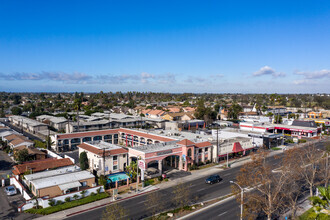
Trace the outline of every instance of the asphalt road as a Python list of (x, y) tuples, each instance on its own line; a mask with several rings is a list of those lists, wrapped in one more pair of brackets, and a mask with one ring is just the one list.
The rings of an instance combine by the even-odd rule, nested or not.
[[(219, 183), (211, 185), (205, 184), (205, 177), (195, 179), (195, 180), (185, 183), (189, 186), (191, 203), (204, 201), (221, 197), (231, 193), (231, 185), (228, 181), (235, 180), (240, 168), (240, 166), (226, 170), (217, 172), (214, 173), (220, 175), (223, 180)], [(119, 203), (125, 210), (127, 215), (124, 219), (142, 219), (151, 215), (152, 207), (148, 207), (145, 205), (147, 200), (147, 195), (143, 195), (127, 200), (125, 200)], [(216, 208), (212, 209), (212, 216), (218, 219), (236, 219), (239, 213), (239, 209), (237, 210), (238, 205), (235, 200), (222, 204), (220, 208)], [(173, 199), (173, 187), (161, 190), (151, 193), (160, 199), (158, 203), (154, 205), (158, 206), (158, 212), (160, 212), (174, 208), (175, 206)], [(106, 207), (102, 207), (70, 217), (69, 219), (81, 220), (82, 218), (91, 220), (96, 219), (100, 219)], [(275, 168), (281, 166), (281, 155), (278, 155), (267, 158), (267, 162)], [(202, 213), (203, 217), (198, 219), (207, 219), (211, 216)], [(222, 213), (223, 218), (216, 217)], [(228, 216), (228, 218), (224, 217)]]
[(217, 219), (217, 220), (221, 219), (236, 220), (240, 219), (240, 206), (237, 202), (235, 198), (231, 199), (226, 202), (212, 207), (202, 212), (196, 214), (187, 218), (190, 220), (198, 220), (205, 219), (210, 220)]

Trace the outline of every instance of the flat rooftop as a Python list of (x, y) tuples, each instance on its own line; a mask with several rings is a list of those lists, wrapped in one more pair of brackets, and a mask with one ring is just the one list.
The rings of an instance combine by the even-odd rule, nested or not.
[(172, 142), (158, 143), (149, 145), (145, 145), (139, 146), (132, 148), (132, 149), (145, 153), (149, 153), (161, 151), (166, 150), (168, 150), (181, 147), (175, 144), (179, 141), (170, 141)]
[(84, 143), (92, 146), (96, 148), (100, 149), (111, 150), (119, 149), (123, 148), (117, 145), (102, 141), (103, 140), (98, 140), (100, 141), (92, 141), (84, 142)]
[[(87, 171), (78, 171), (76, 172), (70, 172), (59, 175), (43, 178), (38, 179), (34, 180), (31, 181), (37, 189), (47, 188), (50, 187), (63, 184), (70, 183), (77, 181), (82, 180), (93, 178), (95, 178), (95, 176), (89, 172)], [(45, 171), (48, 172), (50, 171)]]
[(42, 178), (45, 178), (60, 175), (67, 173), (71, 173), (76, 171), (80, 171), (80, 168), (78, 166), (72, 165), (74, 166), (63, 167), (65, 168), (59, 168), (54, 170), (39, 172), (32, 174), (26, 175), (24, 176), (26, 180), (30, 181)]

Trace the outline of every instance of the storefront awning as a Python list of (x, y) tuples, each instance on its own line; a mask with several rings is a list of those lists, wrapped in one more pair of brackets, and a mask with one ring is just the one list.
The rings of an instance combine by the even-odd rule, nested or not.
[(242, 148), (240, 143), (239, 142), (235, 142), (233, 146), (233, 150), (231, 150), (235, 153), (241, 152), (245, 150)]
[(76, 188), (81, 186), (81, 183), (79, 181), (75, 181), (73, 182), (67, 183), (59, 185), (58, 185), (61, 190), (61, 191), (65, 191), (72, 188)]

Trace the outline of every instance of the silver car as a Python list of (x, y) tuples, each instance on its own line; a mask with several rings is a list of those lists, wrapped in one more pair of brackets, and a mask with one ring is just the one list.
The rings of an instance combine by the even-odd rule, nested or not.
[(5, 191), (8, 196), (16, 195), (17, 193), (17, 191), (15, 187), (13, 186), (9, 186), (5, 188)]

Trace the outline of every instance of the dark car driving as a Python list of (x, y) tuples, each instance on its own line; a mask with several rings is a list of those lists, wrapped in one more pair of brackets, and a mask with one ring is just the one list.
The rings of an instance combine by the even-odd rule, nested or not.
[(212, 175), (208, 177), (205, 181), (205, 183), (210, 184), (217, 183), (221, 181), (222, 180), (219, 175)]

